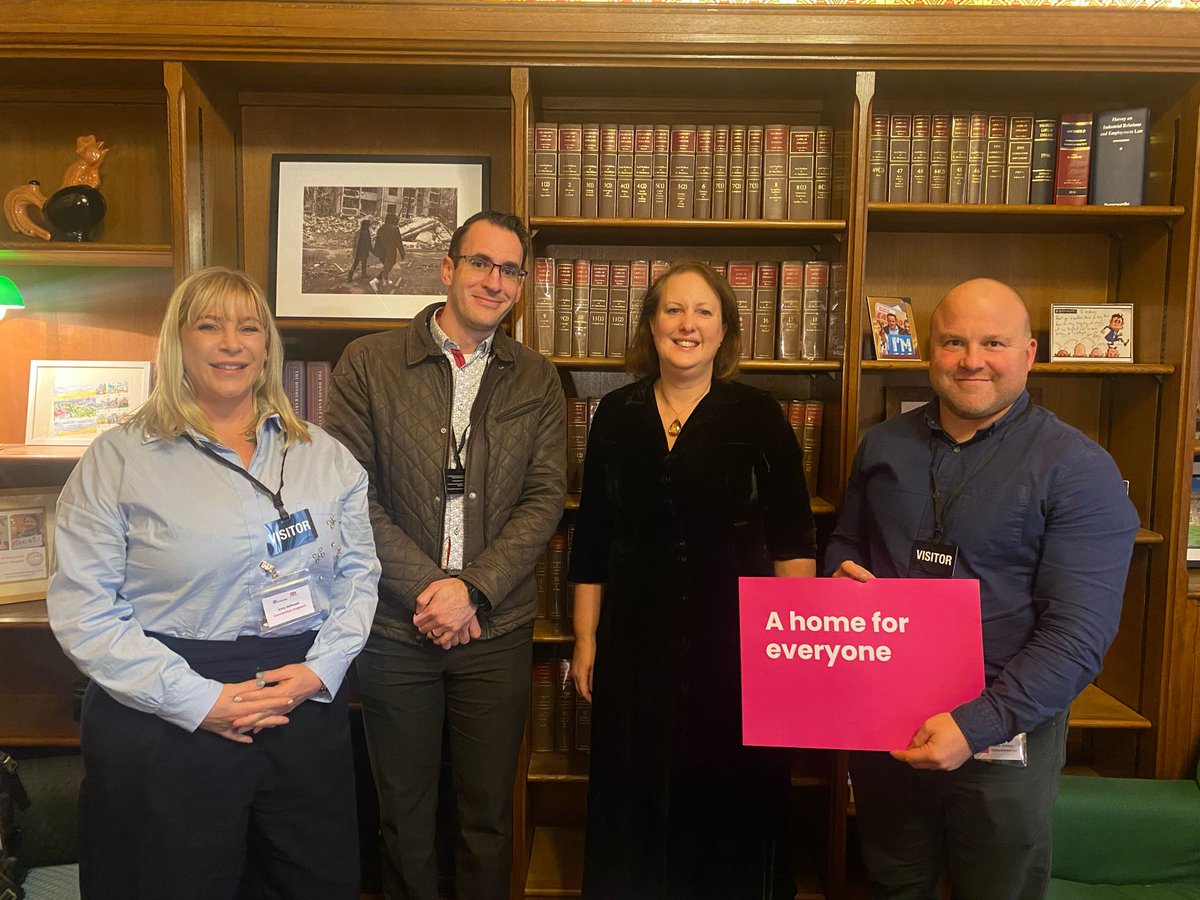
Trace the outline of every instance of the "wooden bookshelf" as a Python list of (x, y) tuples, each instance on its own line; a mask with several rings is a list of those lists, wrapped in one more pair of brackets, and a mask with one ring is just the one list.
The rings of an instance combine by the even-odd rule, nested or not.
[(1017, 205), (904, 203), (869, 203), (870, 228), (882, 231), (925, 231), (944, 230), (960, 232), (1001, 233), (1009, 232), (1057, 234), (1067, 232), (1085, 233), (1090, 232), (1107, 233), (1127, 226), (1132, 222), (1148, 220), (1169, 223), (1183, 218), (1188, 210), (1182, 206), (1145, 206), (1129, 207)]
[(1152, 728), (1150, 720), (1108, 694), (1094, 684), (1089, 684), (1071, 705), (1068, 720), (1069, 726), (1073, 728), (1090, 729), (1132, 729), (1143, 730)]
[[(1096, 376), (1117, 377), (1144, 376), (1168, 376), (1174, 374), (1175, 366), (1171, 364), (1141, 363), (1111, 364), (1080, 362), (1035, 362), (1031, 370), (1031, 376)], [(915, 372), (928, 370), (929, 362), (924, 360), (864, 360), (860, 367), (865, 371), (894, 372)]]
[(173, 251), (169, 244), (125, 244), (32, 242), (26, 243), (0, 242), (0, 270), (13, 266), (65, 267), (168, 268), (173, 267)]

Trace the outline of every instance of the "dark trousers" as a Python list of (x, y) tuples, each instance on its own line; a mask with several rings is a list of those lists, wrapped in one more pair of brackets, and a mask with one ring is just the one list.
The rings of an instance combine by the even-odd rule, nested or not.
[(923, 900), (940, 897), (939, 886), (947, 873), (957, 900), (1037, 900), (1046, 894), (1051, 862), (1051, 816), (1065, 754), (1066, 716), (1061, 714), (1028, 734), (1028, 767), (1021, 768), (969, 760), (954, 772), (917, 771), (883, 753), (852, 752), (850, 766), (862, 852), (870, 880), (872, 897)]
[[(83, 900), (210, 900), (214, 898), (285, 898), (291, 900), (357, 900), (360, 869), (353, 770), (345, 689), (330, 703), (304, 702), (289, 713), (290, 724), (254, 734), (254, 744), (239, 744), (205, 731), (188, 732), (155, 716), (126, 708), (92, 683), (85, 696), (82, 723), (83, 781), (80, 798), (80, 881)], [(314, 634), (283, 638), (245, 638), (230, 642), (164, 640), (203, 675), (227, 683), (253, 678), (256, 671), (303, 660)]]
[(456, 893), (459, 900), (507, 900), (511, 850), (513, 780), (528, 707), (532, 651), (532, 626), (499, 637), (477, 641), (445, 651), (430, 642), (414, 645), (372, 635), (357, 663), (368, 746), (380, 802), (381, 833), (384, 847), (383, 878), (387, 900), (438, 900), (435, 829), (443, 724), (448, 723), (451, 765), (457, 800)]

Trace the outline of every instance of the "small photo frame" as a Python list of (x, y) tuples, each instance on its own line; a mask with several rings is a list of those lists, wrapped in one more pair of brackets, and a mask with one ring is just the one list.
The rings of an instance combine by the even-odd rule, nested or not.
[(885, 417), (890, 418), (924, 406), (935, 396), (932, 388), (925, 386), (886, 386), (884, 391), (885, 395)]
[(0, 489), (0, 605), (45, 598), (52, 558), (54, 539), (55, 507), (59, 491), (55, 488)]
[(489, 207), (490, 165), (489, 157), (285, 154), (272, 156), (270, 289), (277, 317), (365, 319), (408, 319), (446, 295), (439, 273), (453, 233), (469, 216)]
[(1105, 303), (1101, 304), (1051, 304), (1049, 361), (1053, 363), (1070, 362), (1084, 362), (1128, 364), (1133, 362), (1134, 304)]
[(875, 357), (879, 360), (921, 360), (912, 307), (908, 299), (903, 297), (868, 297), (866, 301)]
[(152, 363), (138, 361), (59, 360), (32, 360), (30, 364), (29, 392), (25, 443), (35, 445), (87, 445), (100, 433), (117, 425), (147, 399), (150, 390)]

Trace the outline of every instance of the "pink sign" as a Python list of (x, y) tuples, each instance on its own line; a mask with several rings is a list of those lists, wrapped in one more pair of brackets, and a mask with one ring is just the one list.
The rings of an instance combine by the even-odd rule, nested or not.
[(925, 719), (977, 697), (984, 687), (979, 589), (975, 579), (876, 579), (863, 584), (847, 578), (741, 578), (740, 582), (743, 739), (745, 745), (875, 750), (904, 750)]

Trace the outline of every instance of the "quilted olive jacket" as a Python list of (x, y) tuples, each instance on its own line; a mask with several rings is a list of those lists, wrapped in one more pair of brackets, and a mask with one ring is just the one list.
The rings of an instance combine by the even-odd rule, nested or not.
[[(431, 335), (428, 322), (440, 304), (431, 305), (414, 318), (411, 327), (366, 336), (351, 342), (333, 372), (324, 427), (343, 442), (368, 472), (370, 507), (377, 551), (383, 568), (374, 632), (411, 643), (422, 640), (412, 624), (416, 597), (430, 582), (446, 576), (438, 564), (443, 528), (443, 475), (448, 455), (451, 376), (449, 362)], [(559, 376), (547, 360), (498, 331), (489, 364), (472, 411), (466, 462), (464, 580), (479, 588), (493, 605), (491, 613), (479, 613), (483, 639), (495, 637), (533, 621), (536, 601), (535, 566), (561, 517), (565, 492), (565, 403)]]

